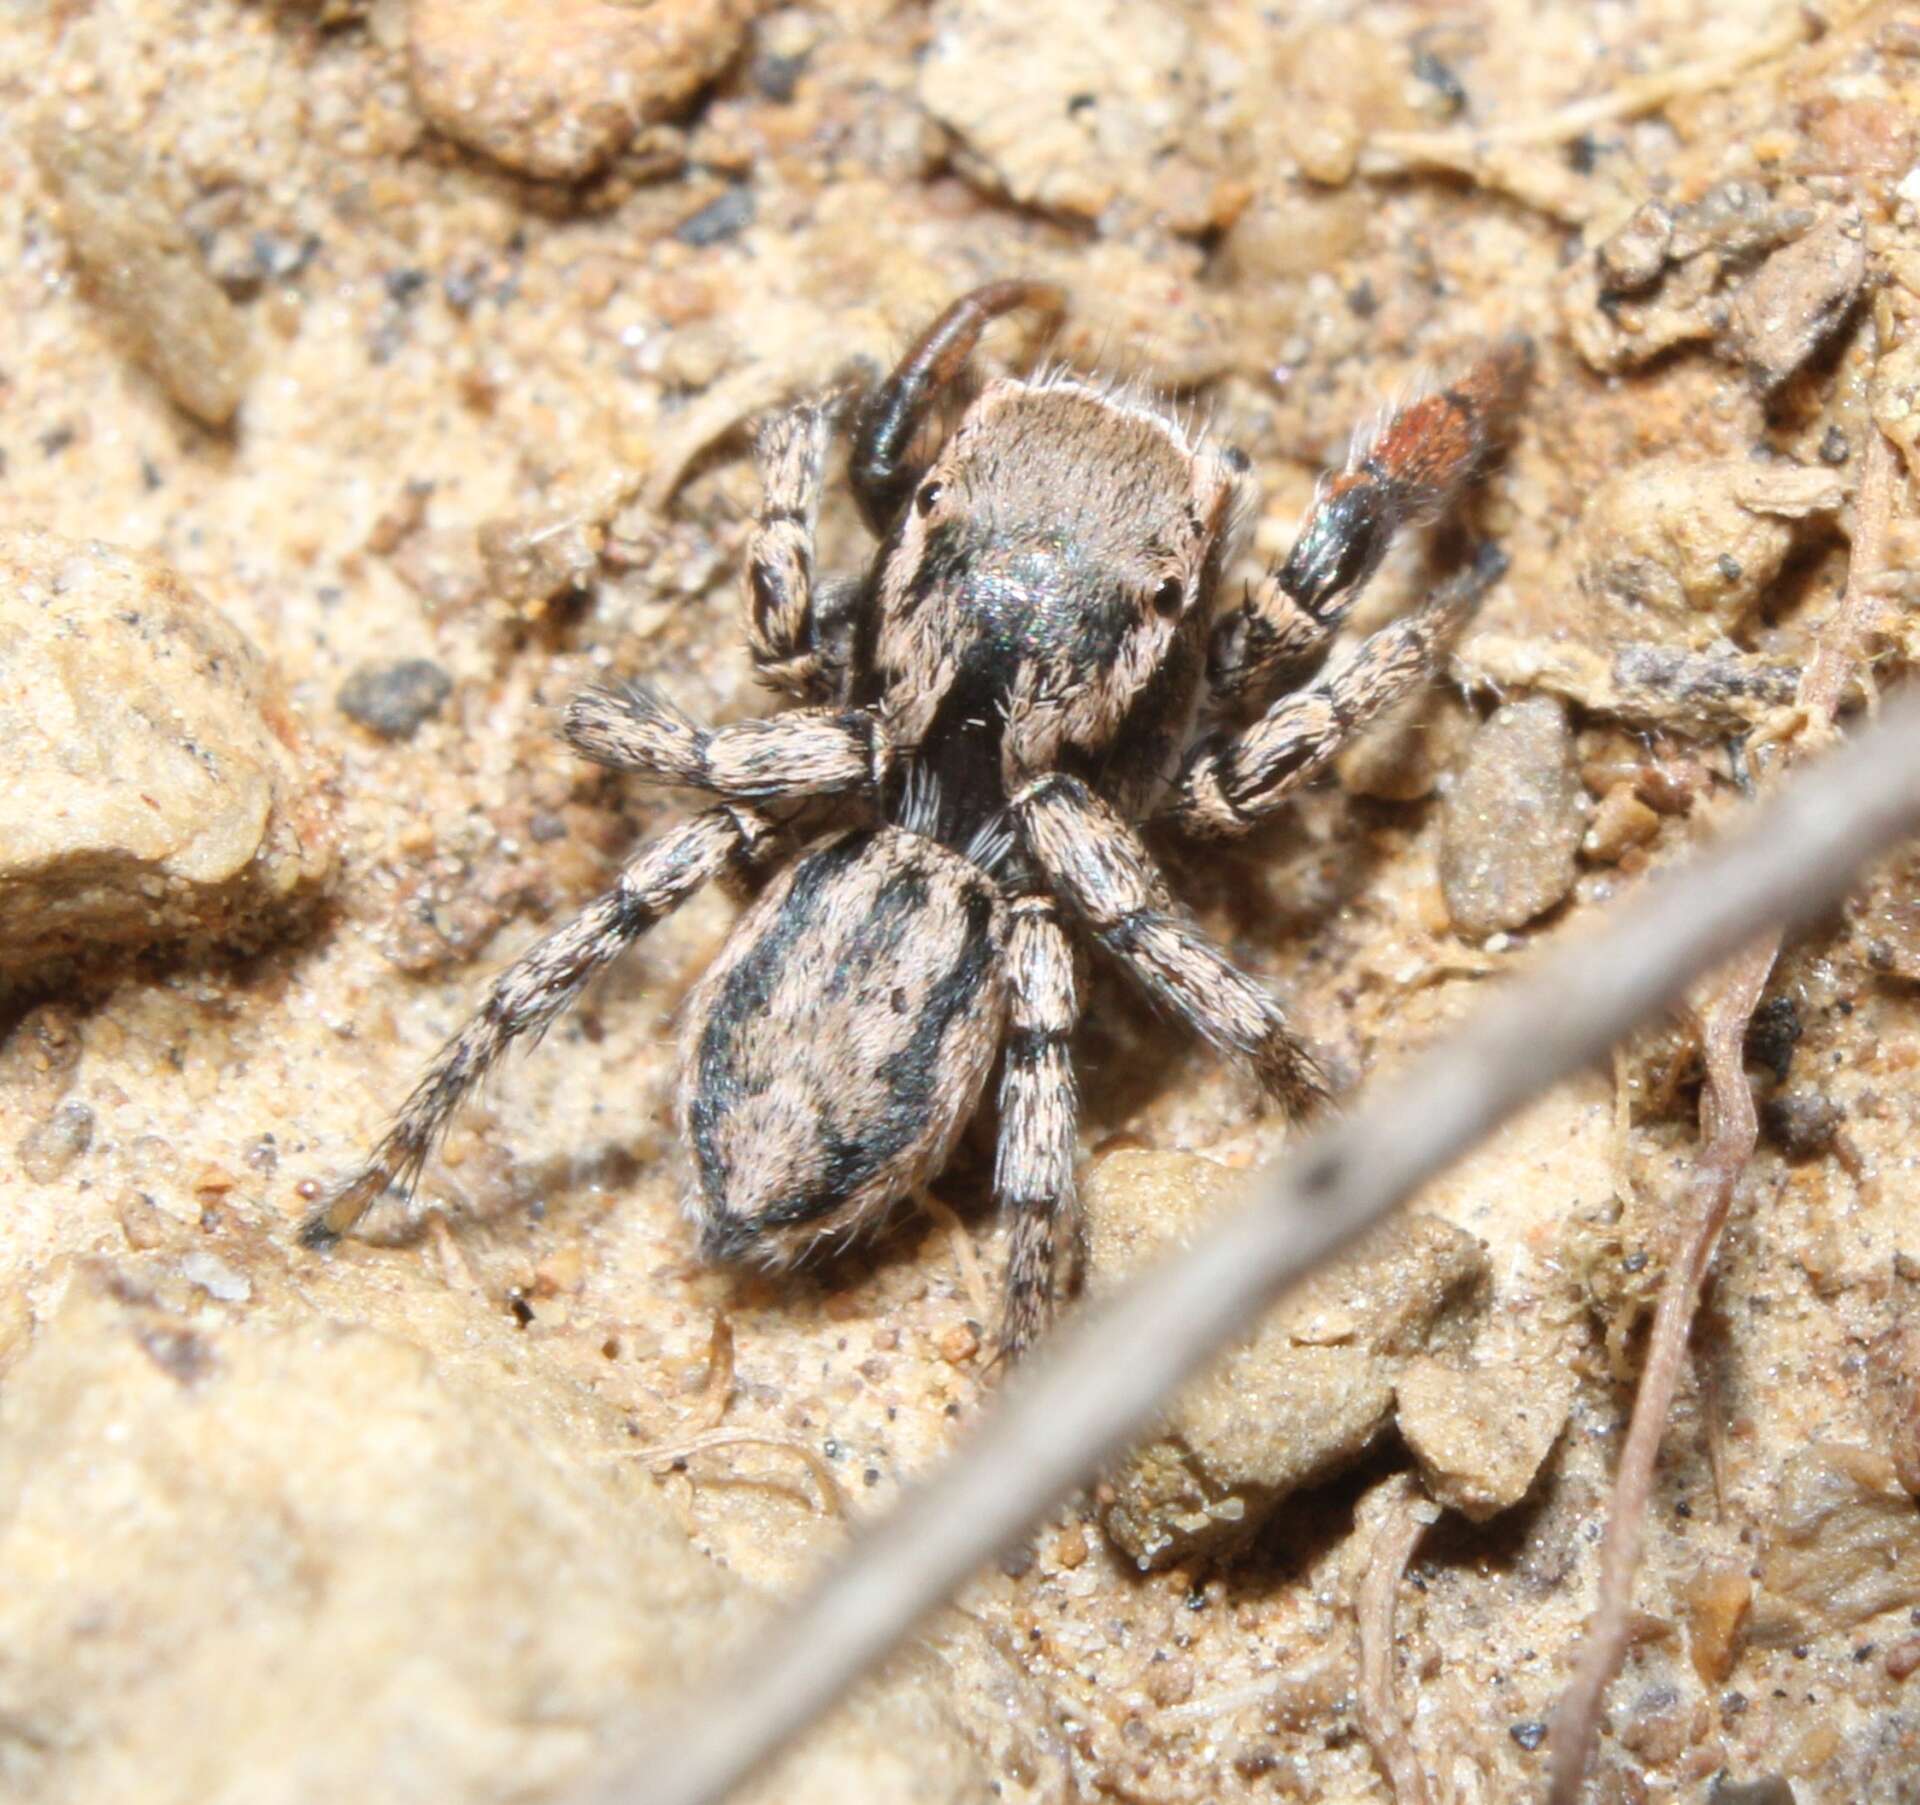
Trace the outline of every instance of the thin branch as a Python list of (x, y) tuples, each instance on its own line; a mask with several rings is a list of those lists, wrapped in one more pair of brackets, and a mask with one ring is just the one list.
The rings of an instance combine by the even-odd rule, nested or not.
[[(1744, 1040), (1782, 942), (1775, 928), (1715, 975), (1700, 1017), (1706, 1077), (1701, 1106), (1703, 1141), (1660, 1291), (1645, 1364), (1620, 1461), (1601, 1554), (1598, 1603), (1570, 1683), (1554, 1713), (1548, 1805), (1575, 1805), (1596, 1742), (1606, 1693), (1625, 1655), (1633, 1595), (1660, 1446), (1667, 1427), (1704, 1281), (1734, 1196), (1757, 1143), (1758, 1123), (1745, 1070)], [(1800, 733), (1785, 759), (1830, 740), (1839, 705), (1879, 622), (1888, 533), (1899, 483), (1893, 446), (1876, 430), (1869, 439), (1845, 593), (1833, 616), (1823, 625), (1797, 694), (1792, 723)]]
[(1354, 1239), (1555, 1081), (1601, 1056), (1628, 1029), (1673, 998), (1689, 979), (1778, 920), (1806, 921), (1835, 900), (1862, 861), (1920, 825), (1920, 704), (1889, 704), (1880, 721), (1760, 809), (1745, 831), (1681, 870), (1652, 879), (1598, 932), (1558, 948), (1481, 1010), (1467, 1029), (1380, 1085), (1370, 1102), (1316, 1132), (1295, 1156), (1258, 1176), (1248, 1200), (1105, 1306), (1063, 1329), (1029, 1369), (1017, 1374), (964, 1449), (858, 1540), (802, 1601), (758, 1638), (744, 1663), (653, 1729), (606, 1780), (575, 1795), (581, 1805), (713, 1805), (802, 1731), (970, 1575), (1140, 1432), (1172, 1390), (1292, 1283)]
[(1398, 1593), (1408, 1564), (1421, 1537), (1440, 1514), (1438, 1506), (1422, 1495), (1411, 1475), (1401, 1472), (1381, 1484), (1360, 1506), (1361, 1523), (1371, 1531), (1365, 1571), (1357, 1588), (1354, 1603), (1360, 1650), (1360, 1678), (1356, 1698), (1361, 1727), (1391, 1788), (1396, 1805), (1429, 1805), (1425, 1773), (1397, 1701), (1394, 1679), (1394, 1623)]

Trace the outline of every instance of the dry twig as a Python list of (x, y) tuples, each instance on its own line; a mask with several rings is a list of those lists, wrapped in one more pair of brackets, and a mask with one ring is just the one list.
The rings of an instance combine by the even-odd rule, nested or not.
[(1652, 880), (1599, 932), (1557, 949), (1483, 1008), (1466, 1030), (1420, 1058), (1254, 1183), (1249, 1200), (1118, 1297), (1064, 1329), (1012, 1383), (953, 1460), (867, 1531), (796, 1607), (759, 1639), (744, 1665), (652, 1730), (602, 1781), (575, 1795), (579, 1805), (710, 1805), (808, 1726), (967, 1577), (1140, 1431), (1171, 1391), (1285, 1288), (1351, 1241), (1552, 1083), (1596, 1058), (1701, 970), (1751, 941), (1772, 920), (1805, 921), (1839, 896), (1857, 865), (1920, 824), (1920, 704), (1889, 704), (1882, 721), (1773, 799), (1740, 834), (1682, 870)]
[[(1600, 1562), (1599, 1599), (1571, 1682), (1556, 1709), (1552, 1736), (1549, 1805), (1574, 1805), (1591, 1756), (1606, 1691), (1625, 1654), (1633, 1592), (1660, 1445), (1671, 1411), (1701, 1291), (1737, 1186), (1754, 1151), (1758, 1125), (1744, 1063), (1744, 1039), (1782, 941), (1776, 928), (1715, 975), (1699, 1015), (1706, 1074), (1701, 1106), (1703, 1142), (1661, 1286), (1644, 1369), (1621, 1457)], [(1832, 618), (1825, 624), (1801, 681), (1795, 707), (1801, 747), (1823, 745), (1832, 735), (1840, 702), (1860, 663), (1883, 606), (1879, 589), (1898, 478), (1893, 447), (1876, 431), (1868, 446), (1846, 590)]]
[(1438, 1506), (1423, 1496), (1410, 1474), (1400, 1473), (1387, 1480), (1361, 1503), (1361, 1517), (1372, 1533), (1365, 1569), (1354, 1599), (1360, 1649), (1360, 1678), (1356, 1700), (1361, 1727), (1390, 1786), (1396, 1805), (1427, 1805), (1429, 1796), (1424, 1770), (1398, 1705), (1394, 1681), (1394, 1620), (1398, 1592), (1408, 1563), (1423, 1533), (1440, 1515)]

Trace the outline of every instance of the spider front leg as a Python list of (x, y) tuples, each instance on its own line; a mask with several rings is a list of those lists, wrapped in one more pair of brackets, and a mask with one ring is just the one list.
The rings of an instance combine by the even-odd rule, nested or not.
[(444, 1047), (403, 1105), (393, 1125), (358, 1171), (301, 1227), (300, 1240), (309, 1247), (327, 1246), (351, 1230), (379, 1196), (396, 1182), (410, 1194), (430, 1153), (458, 1106), (516, 1040), (541, 1035), (575, 1000), (590, 977), (730, 864), (752, 864), (766, 855), (777, 835), (775, 824), (745, 806), (722, 805), (694, 818), (634, 856), (611, 887), (568, 923), (540, 940), (496, 978), (481, 1009)]
[(1322, 770), (1352, 734), (1400, 700), (1431, 675), (1441, 649), (1507, 564), (1503, 553), (1490, 545), (1481, 547), (1471, 567), (1437, 590), (1421, 608), (1370, 635), (1349, 659), (1310, 686), (1275, 703), (1264, 716), (1241, 732), (1206, 735), (1191, 749), (1163, 812), (1189, 831), (1211, 838), (1244, 834)]
[(994, 1197), (1011, 1224), (999, 1349), (1014, 1360), (1047, 1328), (1054, 1311), (1056, 1278), (1064, 1251), (1077, 1235), (1078, 1205), (1075, 1177), (1079, 1097), (1068, 1043), (1080, 1010), (1071, 947), (1050, 896), (1021, 898), (1013, 907), (1005, 958), (1010, 981), (1011, 1014), (1000, 1089)]
[(1245, 1063), (1265, 1089), (1296, 1119), (1307, 1117), (1327, 1100), (1330, 1085), (1321, 1067), (1266, 989), (1236, 966), (1175, 903), (1144, 844), (1132, 828), (1076, 778), (1055, 774), (1031, 785), (1013, 800), (1012, 811), (1022, 845), (1054, 890), (1153, 999), (1215, 1046)]
[(1064, 312), (1065, 296), (1056, 286), (1035, 281), (1007, 280), (980, 287), (951, 304), (912, 347), (889, 378), (862, 405), (857, 424), (850, 472), (856, 499), (874, 535), (884, 537), (920, 474), (910, 458), (913, 441), (934, 402), (958, 379), (982, 333), (998, 317), (1026, 306), (1053, 318)]
[(1209, 684), (1217, 699), (1258, 706), (1280, 672), (1323, 654), (1399, 531), (1438, 515), (1483, 461), (1531, 366), (1532, 345), (1515, 336), (1493, 346), (1445, 386), (1420, 395), (1390, 415), (1376, 433), (1358, 439), (1345, 470), (1323, 481), (1286, 561), (1268, 573), (1214, 628), (1209, 649)]
[(746, 567), (746, 636), (760, 680), (771, 688), (807, 701), (826, 701), (844, 692), (847, 635), (835, 631), (816, 577), (815, 560), (818, 513), (824, 488), (826, 459), (841, 401), (834, 399), (804, 404), (766, 420), (755, 437), (755, 455), (762, 482), (762, 505), (748, 548)]
[(636, 685), (622, 691), (586, 691), (570, 700), (563, 717), (562, 735), (583, 757), (618, 770), (743, 801), (765, 801), (860, 793), (878, 794), (885, 786), (894, 764), (891, 745), (876, 716), (862, 709), (805, 708), (713, 728), (701, 727), (651, 685)]

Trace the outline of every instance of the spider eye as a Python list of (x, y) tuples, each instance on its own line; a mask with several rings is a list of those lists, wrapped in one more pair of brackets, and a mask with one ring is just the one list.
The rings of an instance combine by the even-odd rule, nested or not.
[(922, 516), (929, 514), (937, 504), (943, 492), (943, 486), (936, 481), (929, 481), (922, 486), (916, 496), (916, 508)]
[(1184, 598), (1184, 587), (1177, 577), (1169, 577), (1160, 584), (1153, 596), (1153, 606), (1161, 615), (1171, 617), (1179, 612)]

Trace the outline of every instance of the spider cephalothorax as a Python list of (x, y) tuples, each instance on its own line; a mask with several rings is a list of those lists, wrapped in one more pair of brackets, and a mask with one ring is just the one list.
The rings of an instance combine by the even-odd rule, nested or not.
[(825, 797), (859, 809), (860, 824), (816, 840), (784, 866), (742, 917), (687, 1008), (679, 1105), (692, 1172), (688, 1206), (707, 1256), (785, 1261), (870, 1222), (940, 1170), (1002, 1053), (996, 1195), (1012, 1219), (1002, 1346), (1017, 1352), (1050, 1316), (1060, 1247), (1073, 1229), (1077, 1101), (1068, 1043), (1078, 1010), (1071, 932), (1088, 934), (1167, 1011), (1246, 1064), (1285, 1108), (1305, 1114), (1326, 1094), (1319, 1067), (1266, 990), (1231, 963), (1176, 903), (1133, 824), (1157, 815), (1201, 834), (1243, 833), (1324, 766), (1344, 739), (1423, 679), (1441, 642), (1500, 569), (1493, 552), (1307, 686), (1275, 696), (1281, 678), (1322, 656), (1395, 531), (1439, 508), (1476, 464), (1525, 364), (1524, 347), (1508, 342), (1400, 409), (1323, 488), (1289, 559), (1227, 610), (1216, 606), (1242, 508), (1245, 458), (1195, 437), (1148, 402), (1059, 374), (989, 382), (924, 466), (913, 446), (990, 320), (1020, 306), (1058, 310), (1055, 290), (1007, 281), (953, 305), (857, 412), (851, 466), (856, 498), (882, 545), (864, 580), (830, 587), (816, 582), (812, 540), (836, 410), (807, 404), (769, 422), (757, 441), (766, 499), (748, 557), (746, 633), (763, 680), (801, 704), (764, 719), (704, 729), (649, 689), (582, 694), (567, 709), (565, 736), (587, 758), (722, 799), (632, 859), (613, 888), (501, 974), (477, 1016), (441, 1052), (368, 1162), (306, 1226), (315, 1245), (345, 1232), (388, 1185), (411, 1186), (456, 1104), (517, 1037), (545, 1028), (598, 969), (710, 877), (780, 857), (783, 819)]

